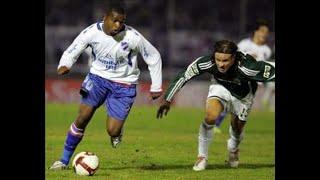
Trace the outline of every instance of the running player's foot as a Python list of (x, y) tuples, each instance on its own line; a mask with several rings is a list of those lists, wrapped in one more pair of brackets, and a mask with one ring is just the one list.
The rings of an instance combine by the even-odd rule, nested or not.
[(199, 156), (197, 159), (196, 163), (194, 164), (193, 169), (195, 171), (201, 171), (206, 169), (207, 163), (207, 159), (205, 157)]
[(238, 149), (234, 152), (229, 152), (229, 160), (226, 160), (226, 162), (229, 166), (233, 168), (237, 168), (239, 164), (239, 149)]
[(60, 161), (55, 161), (51, 167), (48, 169), (53, 170), (60, 170), (67, 169), (67, 165), (66, 165)]
[(116, 137), (111, 137), (111, 144), (113, 148), (116, 148), (121, 142), (121, 137), (123, 136), (120, 136)]

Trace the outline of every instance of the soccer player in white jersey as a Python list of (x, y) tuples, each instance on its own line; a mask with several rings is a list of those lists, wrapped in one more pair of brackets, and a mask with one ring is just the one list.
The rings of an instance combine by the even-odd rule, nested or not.
[[(269, 61), (272, 53), (271, 48), (267, 45), (267, 41), (269, 34), (269, 26), (267, 21), (261, 19), (256, 22), (256, 23), (254, 27), (252, 37), (244, 38), (246, 39), (241, 40), (238, 44), (239, 51), (243, 52), (245, 54), (249, 54), (254, 57), (257, 61)], [(275, 87), (275, 83), (273, 82), (266, 82), (264, 83), (265, 89), (264, 93), (262, 97), (262, 101), (264, 106), (267, 106), (272, 98), (272, 91), (273, 93)], [(217, 133), (221, 133), (221, 130), (219, 128), (222, 122), (226, 115), (226, 114), (227, 113), (223, 112), (220, 116), (216, 121), (215, 127), (214, 128), (214, 132)]]
[(269, 29), (267, 21), (259, 20), (256, 24), (254, 28), (254, 31), (252, 37), (246, 38), (240, 41), (237, 46), (238, 46), (239, 50), (240, 51), (246, 54), (250, 54), (252, 56), (258, 61), (268, 61), (270, 58), (272, 53), (271, 48), (267, 45), (267, 41), (269, 34)]
[(156, 99), (162, 95), (162, 62), (161, 57), (157, 49), (138, 32), (131, 27), (125, 24), (126, 14), (122, 3), (117, 2), (107, 7), (103, 21), (91, 25), (82, 31), (65, 51), (60, 60), (58, 67), (58, 74), (61, 75), (68, 73), (80, 54), (88, 47), (92, 47), (92, 54), (94, 58), (89, 72), (82, 84), (80, 91), (81, 96), (81, 101), (78, 114), (75, 120), (71, 125), (66, 138), (62, 155), (59, 161), (54, 162), (50, 169), (57, 170), (66, 169), (73, 154), (77, 146), (83, 137), (85, 129), (96, 109), (104, 104), (108, 112), (106, 120), (106, 130), (111, 138), (111, 145), (115, 148), (120, 143), (123, 132), (123, 126), (136, 96), (136, 86), (140, 72), (138, 68), (137, 57), (138, 53), (140, 53), (147, 65), (150, 73), (152, 83), (150, 90), (150, 99)]

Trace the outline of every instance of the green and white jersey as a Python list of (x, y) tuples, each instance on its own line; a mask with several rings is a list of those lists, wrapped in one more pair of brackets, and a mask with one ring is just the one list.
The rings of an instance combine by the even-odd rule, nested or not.
[(213, 55), (208, 55), (202, 56), (198, 58), (194, 61), (187, 67), (180, 72), (178, 74), (173, 80), (170, 84), (165, 94), (165, 100), (171, 102), (175, 94), (190, 80), (194, 77), (198, 76), (204, 73), (209, 73), (213, 76), (213, 80), (222, 85), (231, 92), (233, 96), (239, 99), (243, 98), (251, 91), (255, 94), (257, 87), (257, 82), (275, 81), (275, 64), (271, 62), (261, 61), (257, 61), (251, 56), (249, 54), (245, 55), (241, 52), (237, 52), (235, 64), (231, 66), (229, 70), (225, 73), (221, 73), (219, 72), (215, 63)]

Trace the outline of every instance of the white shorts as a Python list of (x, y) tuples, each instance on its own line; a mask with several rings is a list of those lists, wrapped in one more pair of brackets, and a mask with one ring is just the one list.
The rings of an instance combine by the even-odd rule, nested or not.
[(245, 121), (251, 109), (253, 102), (254, 96), (250, 90), (250, 92), (247, 96), (242, 99), (237, 99), (236, 97), (232, 96), (229, 90), (228, 90), (223, 86), (219, 84), (212, 84), (209, 88), (207, 99), (215, 98), (219, 100), (222, 104), (227, 112), (230, 112), (236, 115), (240, 120)]

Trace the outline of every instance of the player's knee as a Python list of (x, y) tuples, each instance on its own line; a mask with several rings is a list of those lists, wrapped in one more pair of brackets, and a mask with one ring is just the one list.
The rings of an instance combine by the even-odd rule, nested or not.
[(207, 111), (206, 114), (205, 119), (206, 123), (211, 125), (215, 124), (216, 120), (219, 116), (219, 113), (211, 111)]

